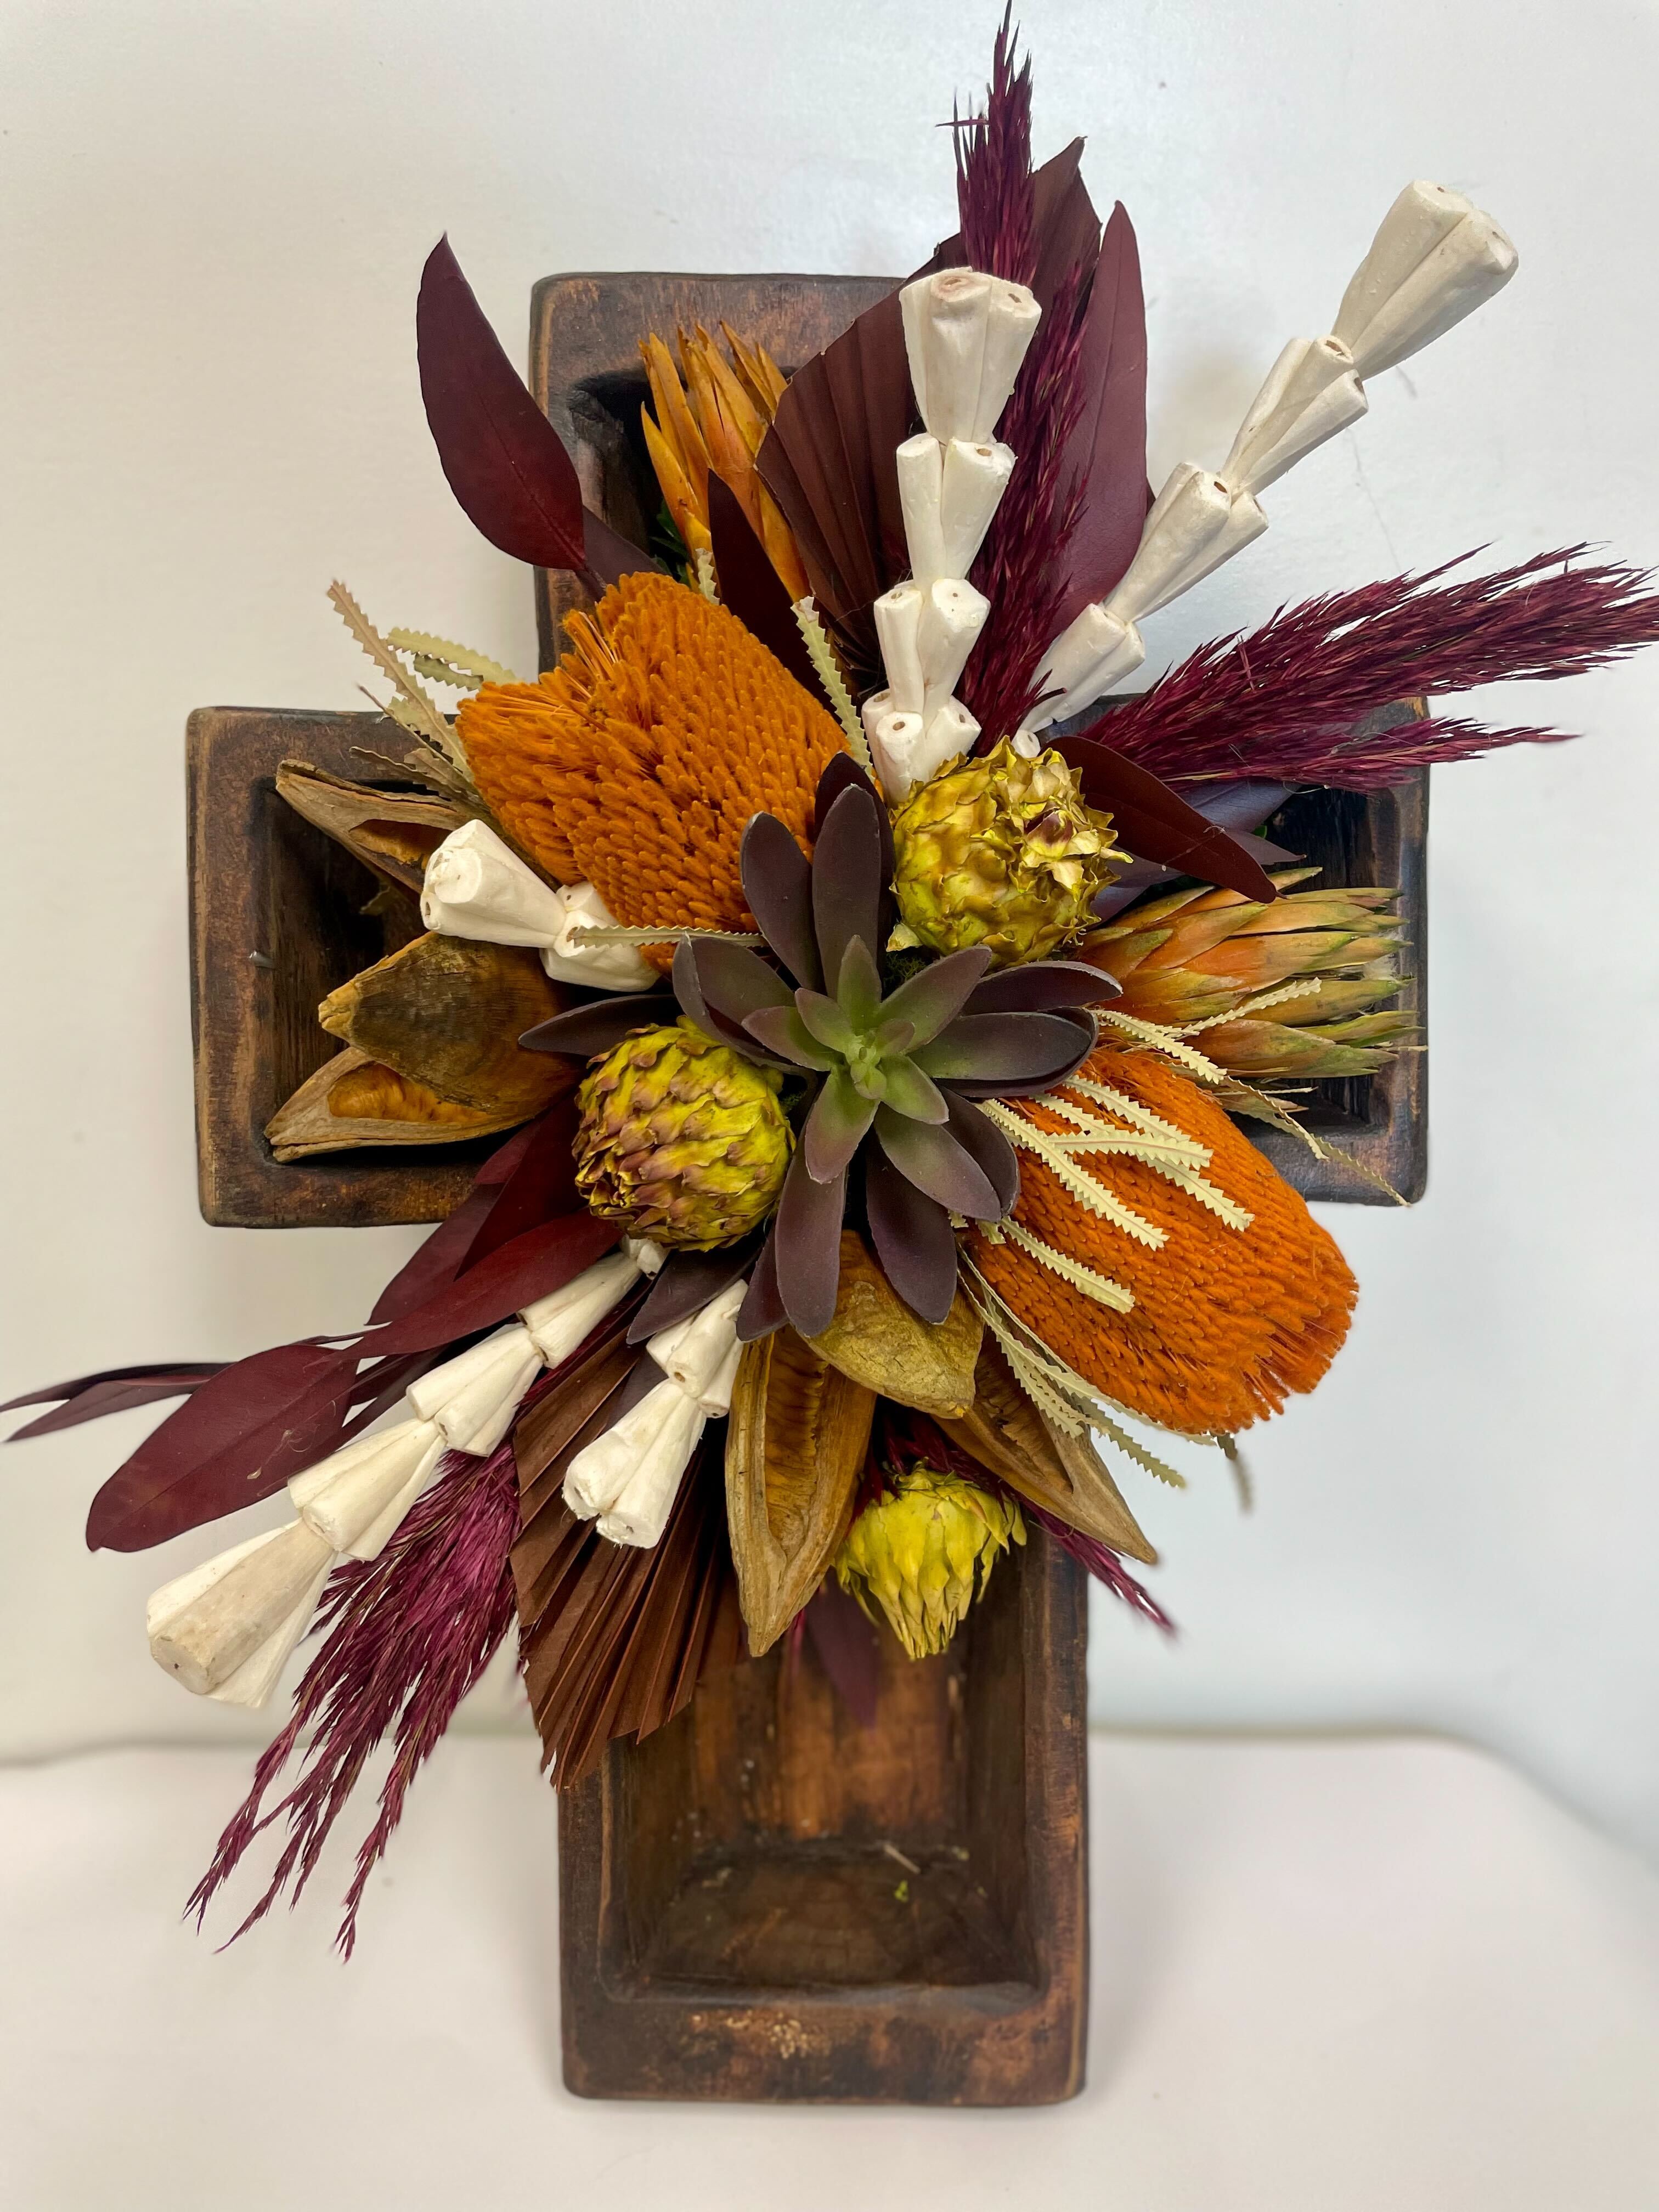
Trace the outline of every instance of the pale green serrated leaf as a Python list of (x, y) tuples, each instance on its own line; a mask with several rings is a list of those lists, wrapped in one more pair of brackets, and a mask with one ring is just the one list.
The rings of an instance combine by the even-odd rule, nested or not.
[(837, 720), (848, 738), (854, 757), (875, 781), (875, 764), (861, 721), (811, 597), (806, 597), (793, 604), (793, 613), (814, 669)]
[(732, 932), (696, 926), (653, 925), (642, 927), (596, 924), (578, 926), (569, 932), (573, 945), (644, 945), (689, 939), (712, 939), (750, 947), (764, 945), (765, 939), (757, 933)]
[(389, 643), (414, 659), (419, 672), (432, 680), (461, 689), (475, 689), (483, 683), (509, 684), (519, 681), (513, 672), (478, 652), (432, 635), (404, 629), (393, 629), (386, 633)]
[(396, 688), (398, 703), (407, 713), (398, 713), (389, 704), (384, 710), (443, 757), (475, 797), (476, 788), (464, 750), (447, 720), (386, 640), (374, 629), (346, 586), (337, 580), (326, 595), (360, 646)]

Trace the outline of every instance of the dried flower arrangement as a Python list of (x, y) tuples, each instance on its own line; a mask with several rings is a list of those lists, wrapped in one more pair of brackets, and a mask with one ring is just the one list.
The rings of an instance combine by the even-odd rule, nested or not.
[(493, 544), (588, 586), (561, 660), (534, 683), (439, 636), (375, 629), (339, 585), (333, 603), (391, 689), (385, 711), (414, 742), (394, 793), (289, 763), (278, 787), (298, 812), (374, 866), (401, 920), (401, 941), (319, 1009), (342, 1049), (271, 1121), (276, 1156), (511, 1133), (356, 1330), (235, 1361), (114, 1370), (32, 1394), (26, 1437), (173, 1396), (185, 1400), (97, 1494), (89, 1543), (141, 1550), (287, 1490), (294, 1516), (157, 1590), (147, 1621), (155, 1658), (196, 1695), (259, 1707), (308, 1629), (321, 1643), (192, 1903), (199, 1912), (273, 1822), (287, 1840), (245, 1927), (305, 1881), (372, 1747), (390, 1735), (394, 1754), (346, 1902), (342, 1948), (416, 1771), (516, 1621), (520, 1664), (555, 1785), (592, 1773), (608, 1743), (659, 1729), (705, 1680), (808, 1627), (851, 1710), (867, 1715), (872, 1674), (843, 1592), (915, 1659), (943, 1650), (1012, 1546), (1059, 1544), (1130, 1607), (1170, 1625), (1125, 1563), (1155, 1560), (1117, 1479), (1179, 1480), (1159, 1438), (1218, 1448), (1319, 1382), (1346, 1336), (1356, 1289), (1335, 1243), (1237, 1125), (1263, 1120), (1321, 1150), (1289, 1085), (1371, 1072), (1413, 1043), (1397, 997), (1402, 944), (1388, 887), (1326, 887), (1256, 832), (1294, 789), (1382, 789), (1425, 765), (1559, 732), (1376, 710), (1504, 678), (1564, 677), (1659, 639), (1648, 577), (1570, 548), (1482, 577), (1403, 576), (1309, 602), (1197, 652), (1136, 697), (1112, 696), (1145, 657), (1140, 624), (1259, 536), (1277, 477), (1367, 410), (1366, 382), (1454, 327), (1515, 273), (1516, 251), (1488, 216), (1439, 185), (1411, 184), (1388, 211), (1325, 336), (1285, 345), (1218, 471), (1184, 462), (1154, 497), (1146, 478), (1146, 337), (1135, 235), (1121, 205), (1100, 225), (1071, 149), (1032, 168), (1030, 79), (1004, 17), (984, 111), (954, 119), (960, 234), (792, 376), (738, 331), (643, 333), (644, 438), (663, 502), (651, 553), (585, 509), (572, 459), (502, 353), (446, 242), (428, 260), (416, 311), (422, 392), (443, 467), (462, 507)]

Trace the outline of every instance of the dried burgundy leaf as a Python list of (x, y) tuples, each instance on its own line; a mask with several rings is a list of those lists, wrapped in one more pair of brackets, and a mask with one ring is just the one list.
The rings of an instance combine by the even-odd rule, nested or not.
[(1255, 899), (1270, 902), (1278, 894), (1259, 863), (1229, 830), (1208, 820), (1155, 775), (1093, 738), (1059, 736), (1053, 746), (1079, 775), (1081, 794), (1089, 805), (1111, 811), (1115, 833), (1138, 856)]
[(1061, 467), (1083, 492), (1080, 507), (1066, 541), (1063, 556), (1064, 587), (1053, 613), (1054, 635), (1064, 630), (1085, 605), (1106, 597), (1124, 574), (1137, 550), (1147, 509), (1146, 401), (1147, 348), (1139, 262), (1133, 226), (1120, 203), (1107, 223), (1084, 318), (1079, 374), (1085, 395), (1082, 416), (1062, 454)]
[(709, 530), (720, 600), (817, 702), (820, 696), (817, 679), (787, 590), (733, 492), (712, 470), (708, 480)]
[(434, 1349), (497, 1324), (524, 1306), (559, 1289), (599, 1260), (619, 1241), (620, 1227), (582, 1211), (575, 1211), (532, 1228), (494, 1251), (422, 1305), (396, 1322), (360, 1336), (351, 1355), (356, 1359)]
[(445, 474), (463, 510), (489, 540), (510, 556), (538, 566), (581, 572), (597, 592), (627, 568), (648, 568), (650, 561), (596, 518), (586, 517), (575, 470), (565, 447), (512, 367), (445, 239), (434, 249), (423, 269), (416, 313), (418, 360), (423, 403)]
[(465, 1252), (457, 1273), (464, 1273), (525, 1231), (576, 1210), (580, 1204), (575, 1182), (573, 1147), (580, 1118), (574, 1092), (560, 1097), (526, 1133), (527, 1139), (514, 1167), (500, 1187), (490, 1210)]
[(270, 1495), (288, 1480), (332, 1449), (350, 1398), (356, 1358), (311, 1340), (267, 1350), (222, 1369), (161, 1424), (100, 1488), (93, 1502), (86, 1529), (88, 1549), (142, 1550)]
[(155, 1364), (102, 1371), (21, 1395), (0, 1407), (0, 1412), (59, 1401), (53, 1411), (37, 1417), (14, 1431), (6, 1441), (15, 1442), (53, 1432), (112, 1414), (194, 1391), (222, 1370), (224, 1363)]

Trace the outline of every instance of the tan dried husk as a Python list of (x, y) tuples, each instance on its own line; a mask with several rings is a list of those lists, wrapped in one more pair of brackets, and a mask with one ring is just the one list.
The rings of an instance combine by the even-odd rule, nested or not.
[(875, 1393), (829, 1364), (811, 1345), (787, 1327), (744, 1347), (732, 1396), (726, 1455), (726, 1518), (750, 1649), (757, 1656), (771, 1646), (816, 1590), (849, 1525), (866, 1456), (875, 1405)]
[(1068, 1436), (1049, 1426), (1027, 1396), (995, 1340), (988, 1337), (979, 1357), (975, 1401), (963, 1416), (939, 1423), (947, 1437), (1026, 1499), (1115, 1550), (1146, 1565), (1156, 1564), (1157, 1553), (1139, 1528), (1111, 1476), (1085, 1437)]
[(434, 848), (469, 817), (469, 810), (455, 801), (434, 795), (391, 792), (333, 775), (301, 759), (282, 762), (276, 776), (276, 791), (289, 806), (379, 874), (418, 897), (422, 887), (426, 863)]
[(937, 1418), (959, 1414), (972, 1403), (984, 1324), (959, 1292), (944, 1323), (937, 1327), (922, 1322), (896, 1295), (860, 1237), (849, 1230), (842, 1237), (840, 1284), (835, 1316), (828, 1330), (811, 1340), (816, 1352), (843, 1372), (879, 1395)]
[(574, 1085), (580, 1068), (564, 1055), (528, 1053), (517, 1044), (520, 1034), (564, 1009), (568, 995), (547, 978), (534, 951), (430, 933), (422, 936), (355, 976), (322, 1001), (318, 1019), (330, 1033), (453, 1103), (515, 1121), (527, 1120)]
[(349, 1047), (321, 1066), (277, 1109), (264, 1130), (277, 1161), (290, 1162), (317, 1154), (364, 1146), (394, 1146), (457, 1142), (510, 1130), (524, 1117), (516, 1111), (486, 1112), (441, 1098), (428, 1088)]

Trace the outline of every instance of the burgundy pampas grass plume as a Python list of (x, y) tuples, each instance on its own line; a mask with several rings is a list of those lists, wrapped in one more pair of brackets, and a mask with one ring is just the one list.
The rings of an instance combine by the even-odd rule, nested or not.
[(1018, 1498), (1022, 1514), (1042, 1528), (1094, 1578), (1131, 1608), (1171, 1637), (1177, 1633), (1175, 1624), (1146, 1589), (1126, 1569), (1120, 1556), (1102, 1543), (1025, 1499)]
[[(1056, 289), (996, 434), (1020, 458), (969, 580), (991, 602), (991, 612), (957, 690), (963, 702), (982, 726), (981, 750), (1016, 728), (1033, 700), (1037, 660), (1058, 624), (1054, 618), (1064, 582), (1060, 558), (1079, 512), (1084, 486), (1063, 481), (1062, 456), (1082, 417), (1085, 398), (1080, 374), (1082, 323), (1091, 270), (1076, 264)], [(955, 119), (959, 224), (967, 263), (1006, 280), (1031, 285), (1039, 264), (1030, 157), (1030, 70), (1029, 58), (1016, 70), (1011, 5), (998, 32), (984, 116)]]
[(1615, 660), (1659, 639), (1659, 599), (1653, 574), (1620, 564), (1575, 565), (1588, 550), (1583, 545), (1540, 555), (1509, 568), (1445, 585), (1438, 580), (1472, 555), (1419, 576), (1407, 574), (1279, 611), (1259, 629), (1203, 646), (1143, 695), (1115, 708), (1092, 729), (1119, 751), (1169, 780), (1247, 776), (1369, 791), (1400, 782), (1417, 768), (1518, 743), (1559, 741), (1568, 733), (1536, 726), (1496, 730), (1462, 718), (1431, 718), (1357, 737), (1354, 724), (1377, 708), (1417, 696), (1433, 697), (1504, 680), (1557, 680)]
[[(209, 1869), (185, 1906), (200, 1925), (208, 1906), (261, 1832), (286, 1817), (289, 1837), (266, 1890), (229, 1939), (235, 1940), (264, 1917), (286, 1887), (295, 1902), (315, 1869), (324, 1843), (373, 1749), (390, 1730), (394, 1737), (393, 1761), (380, 1790), (378, 1816), (360, 1849), (336, 1941), (343, 1956), (352, 1954), (358, 1911), (368, 1881), (399, 1820), (409, 1785), (441, 1738), (461, 1699), (482, 1675), (514, 1619), (514, 1591), (507, 1558), (519, 1526), (519, 1485), (510, 1437), (485, 1460), (453, 1452), (378, 1559), (341, 1564), (329, 1581), (318, 1620), (325, 1639), (301, 1680), (291, 1718), (258, 1761), (250, 1795), (224, 1832)], [(297, 1784), (267, 1813), (263, 1802), (307, 1732), (313, 1731)]]
[(957, 688), (963, 703), (981, 726), (981, 751), (1018, 728), (1037, 696), (1036, 679), (1041, 659), (1059, 627), (1058, 609), (1066, 585), (1062, 554), (1080, 513), (1085, 487), (1079, 479), (1067, 477), (1063, 456), (1081, 421), (1086, 397), (1080, 373), (1086, 272), (1075, 264), (1060, 283), (1024, 366), (997, 434), (1020, 458), (969, 580), (990, 601), (990, 613)]
[(1029, 58), (1014, 69), (1018, 33), (1012, 28), (1012, 0), (996, 36), (985, 114), (964, 118), (953, 112), (959, 226), (967, 265), (1029, 287), (1037, 270), (1030, 151), (1030, 65)]

